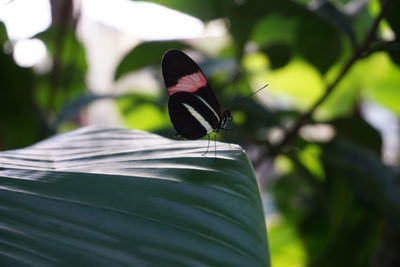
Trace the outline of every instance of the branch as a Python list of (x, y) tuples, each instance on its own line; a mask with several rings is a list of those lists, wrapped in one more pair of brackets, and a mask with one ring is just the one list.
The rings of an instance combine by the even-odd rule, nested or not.
[(297, 135), (301, 127), (307, 123), (317, 109), (332, 93), (336, 87), (343, 78), (358, 59), (362, 58), (364, 53), (366, 52), (370, 44), (374, 41), (375, 37), (376, 31), (381, 20), (384, 16), (388, 7), (390, 0), (384, 0), (382, 3), (381, 10), (379, 14), (375, 19), (372, 24), (363, 42), (354, 51), (353, 55), (343, 67), (341, 71), (334, 81), (326, 87), (325, 91), (321, 97), (312, 105), (310, 109), (300, 116), (290, 129), (287, 130), (285, 135), (283, 139), (277, 145), (273, 146), (267, 151), (263, 154), (255, 164), (256, 166), (261, 161), (263, 157), (268, 156), (275, 156), (282, 152), (282, 151)]
[(52, 61), (52, 69), (50, 73), (49, 84), (49, 95), (47, 101), (47, 108), (54, 113), (56, 104), (56, 98), (59, 91), (60, 84), (63, 73), (63, 64), (62, 60), (65, 48), (65, 42), (68, 28), (73, 20), (73, 1), (66, 1), (62, 2), (55, 0), (51, 0), (52, 16), (52, 24), (57, 26), (56, 28), (57, 30), (54, 37), (54, 45), (55, 49)]

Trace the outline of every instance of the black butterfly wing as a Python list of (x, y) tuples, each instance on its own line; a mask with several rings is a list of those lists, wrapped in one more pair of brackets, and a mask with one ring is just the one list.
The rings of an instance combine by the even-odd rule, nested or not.
[(170, 96), (177, 92), (182, 91), (188, 92), (196, 94), (204, 99), (218, 114), (220, 116), (221, 112), (219, 103), (204, 74), (196, 63), (188, 56), (184, 53), (178, 50), (169, 50), (164, 54), (162, 61), (162, 72), (167, 90), (169, 96)]
[(219, 103), (210, 86), (205, 76), (199, 67), (192, 59), (182, 52), (177, 50), (168, 50), (162, 60), (162, 72), (169, 97), (169, 101), (168, 105), (170, 118), (173, 125), (177, 133), (188, 139), (198, 139), (211, 132), (217, 128), (221, 119), (221, 115)]
[(202, 101), (192, 93), (182, 92), (178, 92), (170, 97), (168, 104), (168, 107), (170, 119), (177, 133), (187, 139), (194, 140), (198, 139), (213, 131), (212, 122), (209, 118), (213, 118), (210, 109), (206, 107)]

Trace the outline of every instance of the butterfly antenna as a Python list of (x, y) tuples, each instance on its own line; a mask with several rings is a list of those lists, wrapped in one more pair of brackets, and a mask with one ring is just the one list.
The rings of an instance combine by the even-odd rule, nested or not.
[[(232, 105), (231, 103), (230, 109), (234, 106), (243, 101), (258, 93), (260, 91), (267, 87), (270, 84), (267, 84), (265, 85), (256, 91), (244, 97), (239, 99), (235, 102)], [(232, 101), (233, 103), (233, 100)]]
[(233, 103), (231, 107), (238, 104), (239, 103), (251, 97), (256, 94), (260, 91), (267, 87), (270, 84), (267, 84), (265, 85), (256, 91), (251, 93), (248, 95), (244, 97), (239, 99), (234, 103)]

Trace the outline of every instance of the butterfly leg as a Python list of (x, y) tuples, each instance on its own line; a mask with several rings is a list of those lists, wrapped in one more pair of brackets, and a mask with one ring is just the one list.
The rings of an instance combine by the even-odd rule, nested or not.
[(208, 136), (208, 142), (206, 151), (202, 154), (202, 156), (206, 155), (208, 153), (210, 142), (210, 134), (206, 135)]
[(214, 132), (214, 137), (215, 151), (215, 161), (217, 157), (217, 145), (216, 144), (217, 132)]

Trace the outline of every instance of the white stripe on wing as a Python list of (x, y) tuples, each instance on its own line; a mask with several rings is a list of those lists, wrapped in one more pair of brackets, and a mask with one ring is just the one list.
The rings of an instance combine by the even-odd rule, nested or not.
[(207, 102), (201, 97), (197, 95), (194, 96), (198, 97), (211, 111), (212, 111), (218, 120), (219, 121), (221, 120), (220, 116)]
[(191, 114), (197, 120), (198, 120), (201, 125), (206, 129), (207, 133), (208, 134), (209, 134), (214, 131), (212, 127), (207, 120), (206, 120), (191, 106), (185, 103), (183, 103), (183, 105)]

